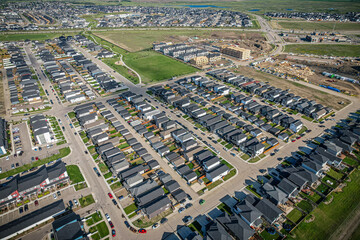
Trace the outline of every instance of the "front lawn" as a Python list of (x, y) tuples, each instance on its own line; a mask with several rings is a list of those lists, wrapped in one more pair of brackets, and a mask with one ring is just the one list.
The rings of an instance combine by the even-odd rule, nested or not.
[(76, 165), (67, 165), (66, 168), (68, 174), (71, 182), (71, 184), (73, 184), (85, 181), (83, 176), (78, 166)]
[(227, 175), (223, 177), (223, 180), (226, 181), (233, 177), (233, 175), (234, 177), (236, 173), (236, 169), (232, 169)]
[(138, 209), (135, 203), (132, 204), (124, 208), (124, 211), (127, 215), (133, 212)]
[(96, 225), (96, 227), (101, 238), (104, 238), (105, 236), (109, 235), (109, 231), (108, 227), (104, 221)]
[(95, 202), (95, 201), (91, 193), (90, 195), (85, 196), (81, 198), (79, 198), (79, 202), (81, 206), (81, 207), (85, 207), (89, 205), (90, 205)]

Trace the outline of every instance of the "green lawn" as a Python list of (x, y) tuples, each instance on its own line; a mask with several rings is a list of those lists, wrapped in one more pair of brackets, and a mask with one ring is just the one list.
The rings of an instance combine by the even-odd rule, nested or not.
[(354, 159), (349, 157), (345, 157), (343, 160), (343, 162), (351, 166), (355, 166), (359, 165), (359, 162)]
[(360, 49), (360, 45), (330, 44), (291, 44), (285, 46), (285, 52), (289, 52), (303, 54), (325, 55), (330, 56), (356, 57), (359, 56)]
[(343, 188), (343, 191), (338, 193), (330, 193), (334, 197), (331, 203), (327, 205), (323, 203), (320, 204), (318, 208), (314, 209), (312, 213), (311, 213), (315, 218), (314, 222), (308, 223), (303, 222), (292, 232), (296, 235), (296, 239), (329, 239), (330, 235), (336, 230), (347, 217), (351, 213), (357, 209), (360, 201), (360, 171), (358, 169), (350, 175), (352, 182), (347, 182), (347, 186)]
[(126, 78), (132, 82), (136, 84), (139, 83), (139, 79), (138, 79), (137, 75), (127, 68), (125, 66), (116, 64), (119, 60), (119, 57), (115, 58), (111, 58), (103, 59), (102, 61)]
[(211, 183), (211, 184), (207, 186), (207, 187), (209, 191), (221, 184), (223, 181), (220, 179), (216, 181)]
[(103, 163), (101, 163), (98, 165), (101, 172), (104, 173), (109, 171), (108, 167)]
[(236, 169), (232, 169), (227, 175), (223, 177), (223, 180), (226, 181), (233, 177), (233, 175), (234, 177), (236, 173)]
[(107, 225), (106, 225), (105, 221), (102, 222), (96, 225), (96, 227), (101, 238), (105, 237), (105, 236), (109, 235), (109, 230)]
[(322, 193), (323, 194), (327, 195), (329, 191), (330, 188), (324, 184), (323, 183), (319, 185), (316, 189), (317, 191)]
[(338, 185), (336, 181), (336, 180), (333, 179), (327, 176), (325, 176), (321, 181), (326, 184), (332, 187), (333, 188), (334, 188)]
[(193, 67), (179, 61), (173, 59), (151, 50), (142, 51), (133, 53), (129, 53), (124, 56), (124, 60), (128, 66), (138, 72), (142, 78), (142, 83), (146, 84), (164, 80), (183, 75), (189, 74), (198, 71), (197, 69)]
[(56, 154), (47, 158), (41, 159), (30, 164), (26, 164), (22, 166), (11, 170), (0, 174), (0, 179), (6, 178), (30, 169), (34, 167), (37, 167), (45, 164), (52, 161), (65, 157), (69, 155), (71, 151), (69, 147), (67, 147), (59, 149), (59, 154)]
[(295, 208), (287, 215), (287, 218), (291, 221), (296, 224), (297, 223), (300, 221), (303, 216), (302, 212), (299, 210)]
[(344, 175), (344, 174), (334, 171), (336, 170), (330, 169), (326, 174), (333, 178), (337, 180), (340, 180)]
[(95, 202), (94, 198), (93, 198), (92, 194), (85, 196), (81, 198), (79, 198), (79, 202), (81, 206), (81, 207), (85, 207)]
[(101, 214), (101, 212), (97, 212), (99, 213), (93, 213), (86, 221), (87, 225), (89, 226), (102, 220), (103, 218)]
[(301, 196), (310, 200), (315, 203), (318, 203), (320, 201), (321, 197), (321, 196), (314, 192), (310, 194), (309, 195), (302, 192), (300, 194)]
[[(100, 44), (116, 53), (123, 55), (123, 60), (126, 64), (140, 75), (142, 79), (142, 83), (153, 83), (159, 81), (165, 80), (174, 77), (192, 73), (199, 71), (193, 67), (186, 64), (163, 55), (152, 50), (144, 50), (136, 52), (129, 52), (97, 36), (92, 34), (91, 36)], [(102, 32), (100, 35), (107, 34), (106, 32)], [(114, 43), (119, 44), (118, 39)], [(124, 69), (119, 69), (124, 72)]]
[(261, 239), (268, 240), (278, 240), (282, 238), (280, 236), (279, 233), (277, 233), (273, 235), (272, 235), (265, 230), (261, 232), (260, 235), (263, 238)]
[(230, 168), (228, 169), (233, 169), (234, 168), (230, 163), (225, 160), (221, 160), (221, 163), (224, 164)]
[(85, 181), (85, 180), (78, 166), (76, 165), (68, 165), (66, 166), (67, 172), (68, 173), (71, 183), (72, 184), (77, 183)]
[(313, 207), (308, 201), (304, 200), (303, 200), (296, 205), (303, 210), (308, 213), (312, 211)]
[(124, 211), (127, 215), (133, 212), (138, 209), (135, 203), (132, 204), (124, 208)]
[(288, 20), (290, 21), (277, 21), (277, 24), (281, 26), (282, 28), (287, 29), (294, 29), (307, 30), (311, 31), (315, 30), (319, 31), (320, 30), (331, 30), (331, 32), (335, 26), (335, 31), (359, 31), (360, 29), (360, 24), (348, 22), (349, 23), (333, 22), (319, 22), (299, 21), (292, 21)]
[(121, 187), (122, 186), (120, 182), (118, 181), (116, 182), (111, 185), (110, 186), (110, 187), (113, 191)]

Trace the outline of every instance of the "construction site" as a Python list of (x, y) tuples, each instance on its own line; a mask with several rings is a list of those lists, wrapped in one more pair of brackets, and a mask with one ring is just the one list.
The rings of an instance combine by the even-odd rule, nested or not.
[(360, 62), (356, 60), (323, 59), (298, 56), (294, 56), (282, 54), (273, 58), (269, 58), (263, 61), (254, 63), (255, 68), (264, 72), (272, 74), (282, 78), (311, 83), (326, 88), (349, 95), (360, 96), (360, 87), (359, 83), (360, 75)]

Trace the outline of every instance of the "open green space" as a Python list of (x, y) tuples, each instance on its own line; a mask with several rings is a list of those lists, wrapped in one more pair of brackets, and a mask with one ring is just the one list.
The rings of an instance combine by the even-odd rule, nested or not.
[(47, 39), (51, 39), (62, 36), (67, 36), (72, 35), (72, 36), (80, 33), (80, 31), (76, 32), (72, 32), (63, 33), (59, 32), (48, 33), (36, 32), (30, 32), (22, 34), (13, 34), (15, 33), (7, 34), (0, 34), (0, 41), (22, 41), (29, 40), (44, 41)]
[(85, 181), (83, 176), (78, 166), (76, 165), (67, 165), (66, 168), (68, 174), (71, 182), (71, 184), (73, 184)]
[(281, 28), (279, 29), (294, 29), (314, 31), (324, 30), (331, 31), (334, 29), (336, 31), (359, 31), (360, 29), (360, 24), (356, 23), (346, 22), (347, 23), (337, 22), (330, 22), (300, 21), (291, 21), (291, 19), (287, 20), (289, 21), (276, 21), (275, 25), (279, 25)]
[(102, 61), (126, 78), (132, 82), (136, 84), (139, 83), (139, 80), (135, 73), (134, 73), (126, 67), (125, 66), (116, 64), (119, 60), (119, 56), (118, 58), (111, 58), (103, 59)]
[(59, 153), (51, 156), (47, 158), (41, 159), (37, 161), (35, 161), (29, 164), (26, 164), (17, 168), (11, 170), (0, 174), (0, 179), (6, 178), (30, 169), (34, 167), (37, 167), (45, 164), (52, 161), (65, 157), (70, 154), (71, 151), (69, 147), (67, 147), (59, 149)]
[(85, 196), (81, 198), (79, 198), (79, 200), (81, 207), (85, 207), (95, 202), (94, 198), (93, 198), (92, 194)]
[[(244, 33), (243, 31), (225, 30), (206, 30), (208, 29), (191, 30), (178, 28), (177, 30), (171, 29), (147, 30), (143, 29), (131, 30), (132, 31), (126, 30), (102, 31), (94, 32), (94, 34), (131, 52), (134, 52), (152, 48), (152, 44), (155, 42), (181, 42), (190, 38), (205, 38), (220, 39), (226, 36), (236, 39), (242, 37)], [(259, 34), (257, 33), (252, 33), (248, 32), (245, 34)]]
[(95, 226), (100, 236), (100, 238), (102, 238), (108, 235), (109, 235), (109, 230), (106, 223), (104, 222), (106, 221), (104, 221), (100, 223)]
[(359, 208), (360, 194), (360, 170), (355, 170), (350, 176), (351, 182), (347, 182), (347, 186), (343, 187), (342, 192), (332, 193), (327, 197), (333, 196), (333, 200), (329, 204), (321, 203), (317, 208), (313, 210), (311, 214), (315, 217), (314, 221), (309, 223), (303, 222), (292, 232), (296, 235), (296, 239), (328, 239), (332, 234), (341, 224), (348, 216), (351, 213)]
[(268, 232), (265, 230), (263, 230), (260, 234), (261, 238), (265, 240), (276, 240), (281, 239), (281, 236), (277, 232), (273, 235)]
[(325, 55), (330, 56), (351, 57), (358, 57), (359, 55), (360, 49), (360, 45), (340, 44), (290, 44), (285, 46), (285, 52), (289, 52), (293, 53), (304, 54)]
[[(197, 71), (197, 69), (191, 66), (156, 52), (151, 50), (146, 50), (135, 52), (129, 52), (121, 48), (117, 41), (114, 42), (119, 45), (118, 46), (112, 43), (93, 34), (88, 35), (84, 35), (100, 44), (104, 47), (118, 54), (123, 54), (123, 60), (126, 64), (140, 75), (142, 79), (142, 83), (146, 84), (168, 79), (179, 76), (192, 73)], [(124, 68), (113, 68), (120, 73), (124, 72)]]

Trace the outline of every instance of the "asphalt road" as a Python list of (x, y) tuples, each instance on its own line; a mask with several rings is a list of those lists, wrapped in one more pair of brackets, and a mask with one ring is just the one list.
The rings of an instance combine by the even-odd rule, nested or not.
[[(117, 233), (116, 239), (160, 239), (164, 232), (172, 232), (176, 230), (178, 226), (182, 224), (181, 220), (186, 214), (195, 217), (201, 214), (205, 214), (219, 204), (221, 199), (226, 195), (233, 195), (242, 190), (245, 186), (245, 182), (255, 179), (261, 169), (268, 169), (276, 166), (279, 162), (276, 158), (289, 156), (301, 146), (305, 145), (304, 141), (311, 139), (323, 133), (324, 129), (311, 124), (306, 124), (312, 131), (300, 140), (293, 143), (284, 144), (279, 152), (273, 157), (269, 156), (254, 164), (248, 163), (237, 157), (233, 157), (218, 144), (212, 144), (220, 152), (220, 156), (230, 162), (237, 169), (238, 174), (219, 187), (211, 191), (204, 194), (201, 198), (207, 201), (201, 207), (198, 203), (199, 198), (192, 190), (185, 186), (182, 179), (178, 180), (184, 190), (193, 196), (193, 202), (194, 206), (180, 214), (174, 213), (168, 217), (169, 221), (155, 230), (149, 230), (146, 235), (134, 234), (125, 227), (124, 220), (122, 216), (122, 210), (115, 206), (107, 196), (107, 192), (111, 192), (103, 177), (97, 177), (93, 169), (96, 165), (91, 156), (84, 153), (86, 149), (79, 136), (74, 134), (75, 130), (70, 128), (68, 119), (64, 116), (67, 112), (72, 111), (73, 107), (68, 104), (59, 104), (51, 90), (49, 80), (41, 73), (39, 64), (26, 46), (26, 52), (30, 57), (31, 64), (39, 75), (39, 80), (50, 93), (49, 99), (53, 99), (54, 104), (52, 109), (46, 112), (46, 114), (55, 116), (60, 119), (65, 127), (64, 134), (68, 143), (72, 150), (71, 156), (65, 159), (67, 164), (75, 164), (79, 166), (88, 184), (87, 193), (93, 195), (96, 201), (92, 208), (95, 209), (100, 209), (105, 213), (109, 213), (115, 226)], [(121, 82), (128, 86), (130, 91), (146, 96), (146, 89), (135, 85), (116, 72), (99, 60), (95, 58), (84, 49), (74, 46), (78, 50), (104, 70), (111, 73), (117, 81)], [(179, 118), (168, 109), (163, 108), (159, 103), (152, 101), (152, 104), (162, 110), (173, 119), (179, 121), (189, 129), (199, 136), (209, 137), (208, 133), (204, 136), (199, 129), (195, 129), (193, 124), (181, 118)], [(348, 114), (357, 110), (360, 107), (358, 98), (349, 97), (341, 94), (341, 97), (347, 98), (352, 101), (352, 104), (337, 112), (335, 119), (337, 120), (345, 118)], [(132, 133), (152, 155), (158, 160), (162, 167), (176, 179), (180, 178), (179, 177), (151, 148), (137, 133)], [(275, 42), (279, 41), (274, 33), (270, 30), (270, 42)], [(103, 98), (99, 97), (93, 101), (99, 101), (104, 103), (108, 99), (114, 97), (114, 95)], [(328, 128), (336, 124), (334, 121), (328, 121), (323, 124)], [(260, 21), (261, 29), (267, 29), (264, 22)], [(46, 231), (38, 231), (39, 233), (35, 239), (40, 239), (40, 234), (46, 233)], [(17, 119), (23, 118), (20, 116), (10, 118)], [(309, 84), (309, 87), (316, 88), (316, 86)], [(329, 94), (337, 94), (329, 90)], [(119, 117), (119, 121), (123, 122), (123, 118)], [(131, 132), (133, 130), (125, 124)], [(325, 88), (320, 90), (327, 92)], [(108, 108), (113, 112), (111, 107)]]

